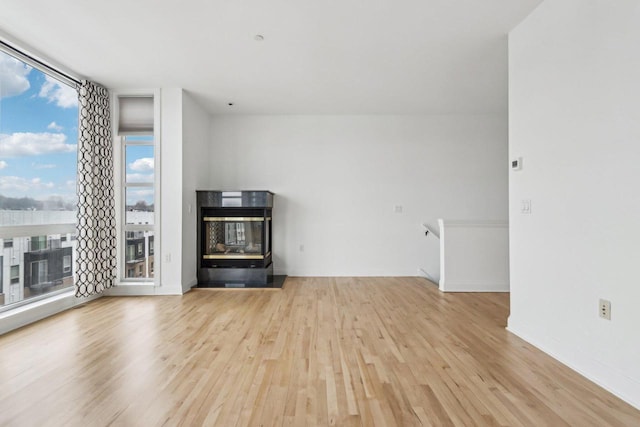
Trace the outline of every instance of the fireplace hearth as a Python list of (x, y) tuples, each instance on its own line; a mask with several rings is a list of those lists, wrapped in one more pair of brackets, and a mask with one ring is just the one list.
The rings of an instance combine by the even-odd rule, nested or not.
[(197, 191), (198, 237), (198, 287), (282, 287), (282, 279), (273, 276), (272, 247), (272, 223), (273, 193), (266, 191)]

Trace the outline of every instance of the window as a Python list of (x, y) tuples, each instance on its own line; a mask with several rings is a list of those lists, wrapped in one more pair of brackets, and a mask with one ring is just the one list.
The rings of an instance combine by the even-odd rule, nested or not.
[(30, 245), (31, 251), (36, 251), (45, 250), (47, 246), (47, 237), (45, 236), (34, 236), (36, 237), (31, 237), (30, 241)]
[[(3, 149), (0, 154), (0, 236), (3, 240), (3, 248), (12, 250), (3, 258), (10, 266), (2, 287), (7, 293), (2, 310), (12, 308), (68, 290), (73, 284), (72, 270), (64, 272), (63, 254), (71, 257), (67, 267), (71, 269), (75, 243), (61, 240), (61, 235), (73, 237), (76, 221), (76, 187), (78, 120), (78, 100), (76, 88), (42, 71), (37, 64), (25, 62), (28, 58), (6, 53), (2, 47), (0, 53), (0, 144)], [(66, 280), (61, 280), (64, 273), (68, 276)]]
[(155, 226), (156, 184), (156, 149), (157, 143), (154, 133), (153, 118), (154, 96), (133, 97), (129, 96), (117, 96), (119, 109), (118, 120), (118, 130), (121, 142), (122, 182), (121, 192), (122, 210), (123, 261), (125, 266), (121, 270), (124, 274), (123, 280), (152, 281), (154, 277), (154, 270), (152, 266), (154, 249), (153, 245)]
[(20, 279), (19, 277), (20, 271), (20, 267), (19, 265), (15, 265), (10, 267), (10, 283), (13, 284), (19, 283)]
[(69, 255), (65, 255), (67, 256), (63, 256), (63, 272), (66, 273), (67, 273), (71, 271), (71, 256)]
[(127, 244), (126, 262), (133, 261), (136, 259), (135, 249), (135, 245), (129, 244)]
[(31, 262), (31, 281), (30, 285), (40, 285), (44, 284), (48, 282), (48, 260), (40, 260), (38, 261)]

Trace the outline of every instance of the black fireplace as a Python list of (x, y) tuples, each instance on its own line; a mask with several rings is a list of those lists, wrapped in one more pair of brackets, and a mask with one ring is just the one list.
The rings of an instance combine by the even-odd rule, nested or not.
[(266, 191), (197, 191), (198, 225), (198, 287), (274, 287), (274, 281), (272, 257), (272, 221), (273, 193)]

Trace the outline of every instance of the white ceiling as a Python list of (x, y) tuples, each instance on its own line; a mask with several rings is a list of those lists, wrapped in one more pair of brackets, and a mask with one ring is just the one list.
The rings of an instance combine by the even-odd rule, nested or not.
[[(507, 33), (537, 6), (542, 0), (153, 0), (116, 0), (98, 1), (76, 0), (2, 0), (0, 30), (69, 70), (111, 88), (183, 87), (212, 113), (305, 114), (357, 114), (482, 113), (505, 112), (507, 108)], [(263, 34), (264, 42), (254, 41), (255, 34)]]

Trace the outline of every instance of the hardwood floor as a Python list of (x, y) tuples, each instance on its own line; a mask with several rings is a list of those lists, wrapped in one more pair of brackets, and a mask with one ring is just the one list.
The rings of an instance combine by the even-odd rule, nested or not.
[(361, 425), (494, 426), (640, 426), (639, 412), (503, 329), (508, 315), (508, 294), (440, 294), (436, 287), (419, 278), (289, 278), (282, 291), (221, 292), (214, 290), (195, 290), (181, 297), (152, 297), (104, 298), (0, 337), (0, 425), (31, 426), (96, 426), (107, 425), (144, 426), (174, 425), (267, 426)]

